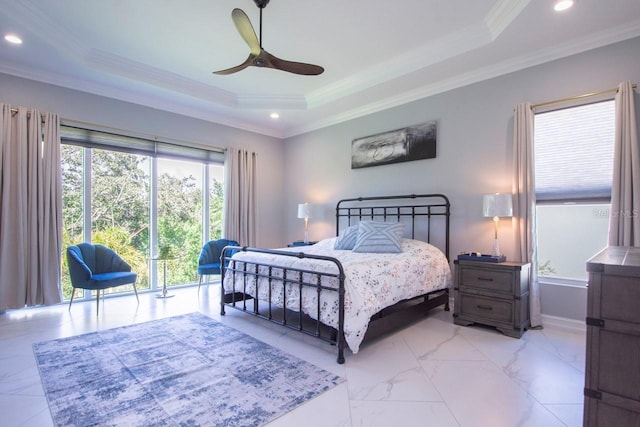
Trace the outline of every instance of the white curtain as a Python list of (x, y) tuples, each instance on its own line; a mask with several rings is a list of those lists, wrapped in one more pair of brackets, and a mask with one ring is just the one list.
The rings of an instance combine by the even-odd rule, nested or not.
[(537, 246), (535, 213), (536, 205), (535, 191), (534, 148), (534, 114), (530, 103), (523, 103), (516, 106), (514, 114), (514, 151), (513, 201), (516, 232), (516, 261), (531, 262), (531, 269), (529, 299), (531, 328), (542, 327), (539, 288), (537, 270)]
[(611, 211), (609, 229), (609, 245), (622, 246), (640, 246), (640, 159), (635, 111), (633, 86), (630, 80), (620, 83), (616, 99), (616, 120), (613, 181), (612, 186)]
[(60, 279), (62, 240), (62, 216), (59, 117), (52, 113), (42, 114), (36, 110), (27, 110), (23, 108), (12, 109), (9, 105), (1, 104), (2, 120), (0, 124), (0, 311), (36, 305), (49, 305), (61, 302)]
[(258, 216), (257, 189), (257, 153), (234, 148), (230, 148), (226, 151), (225, 162), (225, 194), (224, 227), (223, 234), (225, 238), (237, 241), (244, 246), (257, 246), (257, 220)]

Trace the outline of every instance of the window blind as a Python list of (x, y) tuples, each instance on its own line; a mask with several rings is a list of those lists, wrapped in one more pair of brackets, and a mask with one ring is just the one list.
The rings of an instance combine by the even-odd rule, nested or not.
[(610, 200), (613, 175), (613, 162), (615, 131), (615, 101), (612, 100), (536, 114), (534, 131), (535, 171), (536, 197), (538, 201), (569, 201)]
[(91, 148), (103, 149), (150, 156), (199, 161), (205, 163), (224, 163), (224, 152), (220, 150), (210, 150), (140, 137), (127, 136), (109, 132), (66, 125), (61, 125), (60, 130), (61, 142), (68, 144)]

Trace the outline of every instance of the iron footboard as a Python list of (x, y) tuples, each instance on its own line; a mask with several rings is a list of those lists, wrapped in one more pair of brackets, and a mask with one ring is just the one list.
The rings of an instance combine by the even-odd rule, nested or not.
[[(336, 258), (288, 251), (232, 246), (227, 246), (223, 251), (220, 264), (224, 266), (221, 276), (221, 315), (225, 315), (225, 307), (228, 306), (320, 339), (336, 345), (338, 350), (337, 362), (342, 365), (345, 361), (344, 354), (345, 343), (344, 332), (344, 307), (345, 291), (344, 286), (345, 276), (342, 264)], [(231, 259), (231, 255), (237, 252), (253, 252), (288, 257), (314, 259), (326, 264), (327, 268), (322, 272), (255, 261)], [(321, 321), (322, 315), (323, 293), (333, 293), (337, 295), (338, 311), (338, 321), (337, 328), (328, 327)], [(302, 295), (313, 291), (316, 295), (315, 309), (310, 313), (308, 307), (304, 311)], [(292, 292), (298, 294), (297, 306), (287, 306), (287, 295)], [(274, 291), (281, 293), (283, 304), (274, 304)], [(237, 286), (238, 278), (241, 282), (241, 287)], [(332, 281), (334, 286), (328, 286)]]

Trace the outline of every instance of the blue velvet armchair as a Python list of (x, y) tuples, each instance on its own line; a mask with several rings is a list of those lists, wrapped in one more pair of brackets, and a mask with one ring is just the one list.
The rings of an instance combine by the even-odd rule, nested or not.
[(200, 277), (199, 278), (198, 292), (199, 292), (203, 277), (206, 275), (210, 275), (221, 274), (221, 262), (220, 258), (223, 250), (226, 246), (239, 246), (239, 243), (233, 240), (223, 239), (208, 241), (203, 247), (199, 259), (197, 272)]
[(109, 288), (127, 284), (132, 284), (139, 304), (136, 286), (137, 274), (131, 271), (131, 266), (125, 261), (113, 250), (105, 246), (97, 244), (82, 243), (77, 245), (69, 246), (66, 253), (71, 281), (73, 288), (69, 308), (70, 310), (76, 288), (96, 290), (97, 296), (97, 304), (96, 315), (99, 311), (100, 291)]

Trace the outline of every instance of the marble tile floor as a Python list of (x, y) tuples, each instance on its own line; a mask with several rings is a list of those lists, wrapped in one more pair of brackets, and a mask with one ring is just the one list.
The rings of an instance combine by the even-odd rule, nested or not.
[(95, 301), (77, 301), (69, 311), (66, 303), (51, 307), (10, 311), (0, 316), (0, 424), (6, 427), (30, 426), (41, 427), (53, 425), (32, 351), (32, 343), (197, 311), (202, 313), (346, 378), (345, 382), (274, 421), (269, 427), (303, 426), (307, 427), (466, 426), (470, 427), (559, 426), (582, 426), (585, 340), (584, 331), (547, 325), (544, 329), (527, 331), (521, 339), (508, 338), (491, 328), (479, 326), (461, 327), (453, 324), (451, 313), (438, 308), (428, 315), (385, 334), (365, 340), (358, 355), (347, 351), (345, 365), (337, 365), (335, 347), (297, 332), (268, 323), (234, 310), (228, 310), (226, 316), (219, 316), (218, 285), (208, 285), (198, 293), (194, 287), (171, 290), (176, 296), (165, 300), (156, 298), (154, 293), (141, 294), (138, 306), (134, 296), (110, 297), (101, 304), (99, 316), (95, 314)]

